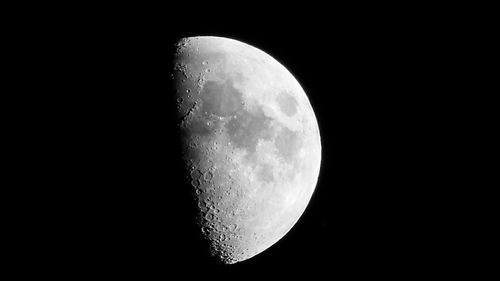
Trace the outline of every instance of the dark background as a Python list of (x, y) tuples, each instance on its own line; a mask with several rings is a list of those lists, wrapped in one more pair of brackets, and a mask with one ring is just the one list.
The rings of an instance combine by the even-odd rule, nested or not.
[[(314, 13), (296, 20), (269, 17), (259, 20), (236, 19), (218, 24), (211, 20), (186, 22), (159, 19), (121, 15), (96, 19), (84, 16), (61, 28), (70, 19), (58, 20), (48, 27), (34, 28), (39, 37), (32, 42), (44, 47), (38, 71), (48, 73), (39, 83), (54, 94), (43, 95), (50, 117), (39, 134), (52, 149), (44, 149), (42, 159), (50, 159), (48, 171), (42, 175), (53, 187), (43, 192), (43, 197), (51, 197), (50, 214), (39, 229), (47, 238), (35, 258), (50, 260), (45, 270), (55, 269), (68, 274), (157, 278), (178, 274), (188, 277), (192, 275), (229, 276), (274, 271), (288, 277), (304, 273), (332, 277), (403, 276), (425, 275), (449, 265), (448, 256), (458, 250), (452, 246), (455, 237), (444, 229), (455, 219), (444, 203), (453, 199), (446, 181), (451, 146), (440, 137), (452, 126), (441, 109), (452, 106), (446, 86), (455, 61), (449, 23), (408, 13), (380, 15), (366, 11), (362, 13)], [(292, 230), (271, 248), (249, 260), (230, 266), (217, 265), (207, 256), (192, 224), (191, 206), (182, 179), (168, 73), (171, 68), (172, 44), (182, 37), (200, 35), (222, 36), (239, 40), (265, 51), (284, 65), (296, 77), (308, 96), (318, 120), (322, 142), (322, 165), (316, 190), (304, 214)]]

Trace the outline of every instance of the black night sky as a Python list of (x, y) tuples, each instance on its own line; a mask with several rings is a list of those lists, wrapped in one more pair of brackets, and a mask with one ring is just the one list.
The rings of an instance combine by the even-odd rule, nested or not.
[[(80, 159), (74, 166), (66, 165), (61, 173), (70, 182), (78, 179), (77, 186), (66, 192), (67, 209), (77, 211), (65, 213), (63, 220), (71, 223), (58, 238), (65, 246), (60, 252), (68, 272), (106, 272), (106, 276), (135, 276), (150, 280), (164, 279), (189, 280), (191, 275), (250, 273), (276, 271), (292, 278), (296, 272), (313, 273), (330, 278), (385, 276), (414, 276), (441, 267), (449, 245), (442, 231), (447, 222), (447, 211), (439, 207), (446, 193), (442, 188), (443, 159), (447, 157), (446, 144), (438, 140), (446, 125), (434, 118), (443, 101), (438, 96), (444, 89), (437, 84), (445, 77), (446, 51), (442, 44), (447, 32), (434, 26), (422, 25), (418, 17), (409, 20), (406, 15), (383, 17), (335, 12), (331, 17), (324, 13), (310, 20), (255, 22), (238, 21), (215, 24), (209, 21), (186, 24), (150, 19), (107, 22), (93, 26), (83, 24), (69, 28), (68, 33), (75, 34), (58, 47), (68, 56), (61, 66), (81, 65), (75, 72), (63, 71), (66, 89), (78, 89), (70, 98), (66, 97), (64, 111), (77, 118), (61, 121), (68, 127), (79, 129), (64, 136), (70, 159)], [(307, 94), (318, 120), (322, 143), (322, 165), (316, 190), (304, 214), (292, 230), (271, 248), (249, 260), (230, 266), (215, 265), (205, 256), (196, 237), (179, 176), (182, 172), (179, 165), (171, 106), (167, 97), (170, 46), (182, 37), (199, 35), (223, 36), (239, 40), (265, 51), (284, 65), (297, 79)], [(169, 276), (176, 274), (187, 277), (179, 279)]]
[(436, 171), (427, 162), (428, 134), (421, 134), (424, 125), (429, 121), (429, 107), (433, 102), (432, 71), (426, 69), (429, 57), (428, 42), (421, 40), (414, 26), (397, 27), (391, 22), (370, 25), (365, 22), (345, 22), (335, 25), (323, 25), (301, 28), (284, 24), (260, 29), (195, 29), (177, 33), (182, 36), (210, 35), (234, 38), (264, 50), (288, 68), (301, 84), (308, 96), (318, 119), (322, 141), (322, 165), (318, 185), (307, 210), (293, 229), (274, 246), (254, 258), (232, 266), (219, 268), (223, 271), (270, 270), (278, 268), (300, 268), (317, 272), (334, 272), (340, 276), (368, 276), (372, 274), (406, 272), (422, 267), (436, 266), (432, 263), (440, 256), (439, 248), (429, 251), (430, 244), (435, 245), (436, 234), (427, 227), (436, 222), (435, 217), (429, 218), (434, 198), (433, 189), (436, 183), (429, 180)]

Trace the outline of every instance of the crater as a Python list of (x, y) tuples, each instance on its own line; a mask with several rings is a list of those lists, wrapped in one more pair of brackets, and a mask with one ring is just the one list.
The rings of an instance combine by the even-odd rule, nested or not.
[(205, 181), (211, 181), (213, 177), (213, 173), (209, 171), (207, 171), (204, 176)]
[(277, 98), (277, 102), (280, 109), (284, 114), (290, 117), (296, 114), (297, 110), (297, 106), (298, 104), (296, 100), (292, 95), (287, 92), (282, 92), (278, 94)]
[(200, 179), (200, 178), (203, 174), (197, 169), (196, 169), (192, 171), (191, 174), (192, 179), (195, 180)]

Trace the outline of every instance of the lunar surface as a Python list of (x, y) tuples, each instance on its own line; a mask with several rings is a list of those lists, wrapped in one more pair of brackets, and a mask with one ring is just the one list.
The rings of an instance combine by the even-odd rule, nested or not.
[(313, 193), (317, 183), (321, 159), (321, 146), (318, 125), (312, 108), (304, 91), (291, 73), (271, 56), (252, 46), (232, 39), (217, 37), (192, 37), (182, 39), (177, 43), (172, 75), (176, 92), (178, 125), (183, 147), (183, 160), (187, 177), (198, 207), (197, 221), (202, 234), (209, 242), (211, 255), (228, 264), (239, 262), (250, 258), (264, 251), (283, 237), (294, 225), (303, 213)]

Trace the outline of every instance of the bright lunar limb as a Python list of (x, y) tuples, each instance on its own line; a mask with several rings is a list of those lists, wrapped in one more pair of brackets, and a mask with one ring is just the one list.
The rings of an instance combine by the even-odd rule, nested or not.
[(179, 41), (176, 46), (173, 76), (176, 89), (178, 124), (183, 144), (183, 157), (198, 207), (198, 220), (202, 233), (211, 243), (211, 253), (225, 263), (234, 263), (253, 257), (271, 246), (279, 240), (292, 228), (304, 211), (312, 195), (318, 180), (321, 158), (321, 146), (318, 125), (312, 108), (305, 92), (290, 72), (273, 58), (259, 49), (233, 39), (203, 36), (186, 38)]

